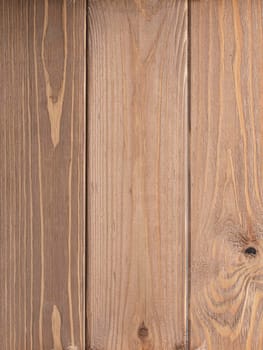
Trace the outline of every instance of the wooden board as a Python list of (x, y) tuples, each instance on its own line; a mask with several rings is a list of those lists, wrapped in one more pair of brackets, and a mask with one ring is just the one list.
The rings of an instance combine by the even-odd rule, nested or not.
[(0, 286), (0, 340), (2, 349), (41, 350), (84, 349), (84, 187), (85, 141), (85, 1), (34, 1), (2, 0), (0, 4), (0, 48), (1, 52), (0, 61), (1, 92), (0, 97), (0, 160), (1, 164), (0, 179), (0, 269), (1, 273)]
[(163, 350), (185, 349), (186, 344), (187, 302), (186, 292), (187, 182), (187, 154), (186, 150), (187, 135), (187, 1), (160, 0), (142, 1), (130, 1), (90, 0), (89, 4), (88, 21), (89, 44), (88, 49), (88, 116), (89, 128), (88, 211), (88, 292), (87, 298), (88, 344), (92, 350), (154, 349)]
[(89, 104), (89, 131), (88, 234), (89, 258), (88, 281), (88, 339), (91, 349), (181, 349), (186, 340), (186, 275), (185, 271), (187, 224), (185, 213), (187, 202), (186, 176), (187, 156), (185, 149), (187, 138), (187, 1), (153, 1), (149, 2), (125, 1), (89, 1), (89, 54), (88, 58), (89, 80), (88, 88)]
[(191, 1), (191, 4), (191, 151), (191, 233), (192, 237), (191, 244), (191, 349), (239, 349), (263, 349), (263, 308), (262, 249), (263, 227), (262, 212), (263, 138), (262, 100), (263, 86), (262, 0), (246, 1), (241, 0), (223, 1)]

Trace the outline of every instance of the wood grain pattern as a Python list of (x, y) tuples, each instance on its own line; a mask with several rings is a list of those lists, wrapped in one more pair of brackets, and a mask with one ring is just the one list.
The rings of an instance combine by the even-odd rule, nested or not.
[(1, 349), (12, 350), (41, 350), (84, 349), (84, 207), (85, 127), (85, 1), (37, 1), (1, 0), (0, 5), (0, 31), (1, 35), (0, 48), (1, 52), (0, 63), (1, 90), (0, 99), (0, 160), (1, 164), (0, 179), (0, 268), (1, 272), (0, 289), (0, 337)]
[(187, 190), (186, 186), (187, 158), (185, 150), (187, 139), (187, 1), (163, 1), (159, 0), (141, 1), (130, 1), (90, 0), (88, 10), (89, 32), (88, 63), (89, 75), (88, 88), (89, 104), (88, 113), (89, 117), (88, 222), (88, 294), (87, 298), (88, 344), (92, 350), (157, 349), (186, 349), (186, 282)]
[[(141, 350), (258, 350), (263, 348), (263, 222), (262, 218), (263, 132), (263, 5), (261, 0), (88, 0), (68, 0), (0, 0), (0, 76), (0, 334), (1, 350)], [(88, 63), (86, 59), (86, 10), (88, 15)], [(88, 67), (88, 110), (86, 116), (86, 71)], [(88, 165), (86, 159), (86, 118), (88, 118)], [(88, 199), (87, 219), (84, 204)], [(85, 167), (88, 175), (86, 191)], [(85, 272), (85, 255), (88, 265)]]
[[(263, 348), (263, 289), (262, 260), (263, 248), (262, 244), (263, 232), (262, 209), (263, 133), (262, 104), (263, 82), (262, 0), (246, 0), (218, 1), (191, 1), (191, 115), (192, 125), (191, 160), (192, 218), (191, 222), (192, 244), (191, 258), (192, 262), (191, 281), (191, 349), (201, 348), (208, 349), (237, 349), (258, 350)], [(256, 255), (251, 249), (246, 253), (248, 247), (256, 249)]]

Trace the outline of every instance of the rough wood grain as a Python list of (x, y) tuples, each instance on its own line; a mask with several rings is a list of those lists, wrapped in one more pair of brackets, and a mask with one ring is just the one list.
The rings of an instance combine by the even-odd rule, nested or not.
[[(263, 235), (262, 202), (263, 187), (262, 183), (263, 161), (263, 104), (262, 100), (263, 88), (263, 79), (262, 0), (247, 0), (213, 1), (191, 1), (191, 113), (192, 127), (191, 158), (192, 202), (191, 209), (192, 261), (191, 282), (191, 349), (238, 349), (257, 350), (263, 348), (263, 274), (263, 250), (262, 241)], [(256, 255), (252, 248), (246, 252), (249, 247), (256, 249)]]
[(2, 0), (0, 4), (0, 53), (1, 92), (0, 97), (0, 160), (1, 164), (0, 179), (0, 269), (1, 273), (0, 288), (0, 337), (1, 349), (12, 350), (41, 350), (84, 349), (84, 273), (84, 177), (85, 153), (85, 1), (37, 1)]
[(187, 158), (186, 148), (187, 134), (187, 1), (132, 1), (90, 0), (88, 11), (89, 32), (88, 63), (89, 75), (88, 86), (89, 153), (88, 186), (88, 294), (87, 298), (88, 342), (91, 349), (101, 350), (150, 349), (161, 350), (184, 349), (186, 340), (186, 280), (187, 190), (186, 186)]

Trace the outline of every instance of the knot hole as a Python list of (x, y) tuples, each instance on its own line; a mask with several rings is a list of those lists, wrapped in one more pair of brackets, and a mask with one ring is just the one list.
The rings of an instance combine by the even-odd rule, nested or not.
[(257, 251), (256, 248), (255, 248), (251, 246), (245, 249), (245, 254), (249, 256), (255, 256), (257, 255)]
[(149, 331), (144, 322), (142, 322), (138, 329), (138, 337), (142, 340), (143, 340), (149, 336)]

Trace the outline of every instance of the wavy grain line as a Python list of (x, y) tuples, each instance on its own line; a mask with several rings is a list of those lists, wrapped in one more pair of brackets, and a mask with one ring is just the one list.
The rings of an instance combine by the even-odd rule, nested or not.
[(40, 129), (39, 105), (38, 96), (38, 76), (37, 67), (36, 46), (36, 0), (34, 2), (34, 32), (33, 36), (34, 48), (34, 60), (35, 82), (36, 95), (37, 125), (37, 136), (38, 158), (38, 169), (39, 191), (40, 215), (40, 246), (41, 274), (40, 298), (39, 321), (39, 340), (40, 350), (44, 349), (43, 348), (43, 315), (44, 293), (45, 270), (44, 265), (45, 261), (44, 260), (44, 226), (43, 205), (42, 182), (42, 167), (41, 152)]
[[(74, 337), (73, 310), (72, 299), (72, 284), (71, 280), (72, 276), (71, 267), (71, 262), (72, 254), (71, 249), (72, 227), (72, 168), (73, 154), (74, 132), (74, 99), (75, 95), (74, 84), (72, 86), (71, 102), (70, 131), (70, 158), (69, 169), (68, 186), (68, 190), (69, 204), (68, 213), (69, 217), (68, 218), (68, 291), (69, 313), (70, 327), (71, 343), (73, 347), (75, 342)], [(73, 31), (73, 58), (75, 58), (75, 31)], [(72, 80), (75, 81), (75, 64), (73, 67)], [(75, 59), (72, 60), (75, 61)]]
[(58, 145), (60, 137), (60, 126), (61, 122), (62, 110), (64, 98), (66, 77), (67, 59), (67, 25), (66, 27), (67, 19), (67, 7), (66, 0), (63, 0), (62, 18), (64, 38), (64, 53), (63, 72), (62, 83), (57, 96), (54, 96), (53, 90), (50, 82), (50, 78), (49, 73), (46, 66), (44, 52), (45, 54), (45, 41), (48, 24), (48, 0), (45, 1), (44, 26), (42, 40), (41, 55), (43, 66), (45, 82), (46, 92), (47, 105), (49, 117), (51, 128), (51, 137), (54, 148)]
[(243, 108), (242, 96), (241, 89), (241, 67), (242, 39), (242, 30), (240, 17), (237, 0), (232, 0), (233, 12), (234, 30), (236, 47), (234, 61), (234, 79), (235, 87), (236, 101), (237, 107), (241, 133), (243, 139), (244, 155), (244, 162), (245, 190), (245, 194), (247, 209), (251, 217), (252, 211), (249, 194), (248, 187), (248, 173), (247, 158), (248, 150), (247, 143), (246, 126), (244, 113)]
[(56, 305), (53, 306), (52, 319), (52, 327), (53, 345), (54, 346), (53, 350), (63, 350), (61, 342), (61, 318), (60, 313)]

